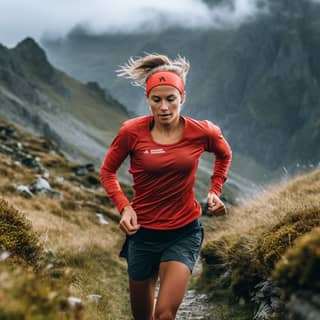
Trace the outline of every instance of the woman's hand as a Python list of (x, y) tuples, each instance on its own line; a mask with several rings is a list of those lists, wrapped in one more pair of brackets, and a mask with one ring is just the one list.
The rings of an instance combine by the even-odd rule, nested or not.
[(120, 221), (120, 229), (125, 233), (128, 235), (132, 235), (137, 232), (140, 227), (140, 226), (137, 222), (137, 217), (136, 213), (132, 207), (131, 206), (127, 206), (123, 209), (122, 213), (122, 217)]
[(224, 204), (216, 194), (215, 192), (209, 191), (207, 198), (208, 207), (208, 211), (209, 215), (221, 216), (226, 214), (226, 210)]

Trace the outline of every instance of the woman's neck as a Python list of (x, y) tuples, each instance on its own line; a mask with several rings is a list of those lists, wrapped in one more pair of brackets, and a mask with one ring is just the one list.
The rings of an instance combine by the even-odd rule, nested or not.
[(154, 140), (159, 143), (163, 143), (167, 144), (174, 143), (180, 140), (182, 137), (184, 130), (185, 125), (182, 117), (180, 117), (173, 123), (167, 124), (163, 124), (155, 122), (153, 127), (151, 130), (151, 134)]
[(165, 134), (170, 134), (170, 133), (180, 129), (184, 122), (181, 116), (174, 121), (175, 122), (169, 123), (162, 123), (155, 121), (152, 129), (156, 129), (156, 130)]

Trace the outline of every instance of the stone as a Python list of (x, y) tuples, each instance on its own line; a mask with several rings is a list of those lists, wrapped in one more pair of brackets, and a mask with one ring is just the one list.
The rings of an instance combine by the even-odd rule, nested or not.
[(74, 169), (76, 175), (80, 176), (84, 176), (90, 173), (90, 172), (94, 172), (95, 170), (94, 165), (90, 163), (82, 166), (79, 166)]
[(271, 297), (270, 300), (271, 300), (271, 304), (270, 304), (272, 309), (277, 312), (281, 311), (283, 307), (283, 303), (281, 301), (278, 297)]
[(91, 294), (86, 297), (91, 301), (95, 301), (93, 302), (99, 303), (101, 301), (102, 297), (101, 295), (95, 294)]
[(39, 178), (31, 184), (30, 188), (32, 192), (37, 193), (49, 193), (47, 192), (51, 191), (51, 187), (49, 183), (46, 179), (42, 178)]
[(5, 251), (1, 253), (0, 254), (0, 261), (3, 261), (10, 257), (11, 254), (9, 253), (11, 252)]
[(69, 296), (67, 300), (69, 304), (71, 307), (75, 307), (82, 306), (82, 302), (81, 299), (73, 296)]
[(296, 293), (291, 295), (289, 300), (286, 305), (287, 310), (290, 312), (291, 318), (293, 320), (316, 320), (320, 319), (320, 307), (313, 303), (312, 298), (311, 298), (314, 294), (310, 292), (311, 293), (302, 292), (298, 292)]
[(18, 185), (16, 188), (16, 190), (24, 196), (28, 198), (32, 198), (34, 195), (30, 190), (28, 186), (22, 185)]
[(268, 320), (272, 319), (272, 315), (273, 311), (271, 307), (266, 303), (262, 303), (264, 304), (261, 304), (258, 310), (258, 311), (254, 317), (253, 320)]
[(99, 218), (99, 222), (102, 224), (107, 225), (105, 224), (109, 224), (110, 223), (106, 220), (105, 219), (104, 215), (101, 213), (96, 213), (97, 217)]

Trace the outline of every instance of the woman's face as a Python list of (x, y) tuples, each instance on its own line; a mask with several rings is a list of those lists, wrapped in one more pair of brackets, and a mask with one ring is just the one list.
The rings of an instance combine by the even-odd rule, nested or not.
[(171, 86), (164, 85), (162, 86), (158, 86), (154, 88), (149, 92), (149, 96), (147, 98), (151, 111), (154, 117), (155, 122), (160, 124), (167, 125), (171, 124), (175, 122), (179, 119), (180, 115), (181, 106), (184, 100), (184, 94), (180, 94), (180, 92), (175, 88)]

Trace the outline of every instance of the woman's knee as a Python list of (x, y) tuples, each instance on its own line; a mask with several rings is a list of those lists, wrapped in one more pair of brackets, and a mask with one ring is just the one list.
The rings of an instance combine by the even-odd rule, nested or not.
[(158, 320), (174, 320), (176, 315), (177, 310), (175, 310), (168, 308), (160, 308), (162, 309), (156, 308), (155, 313), (155, 319)]

